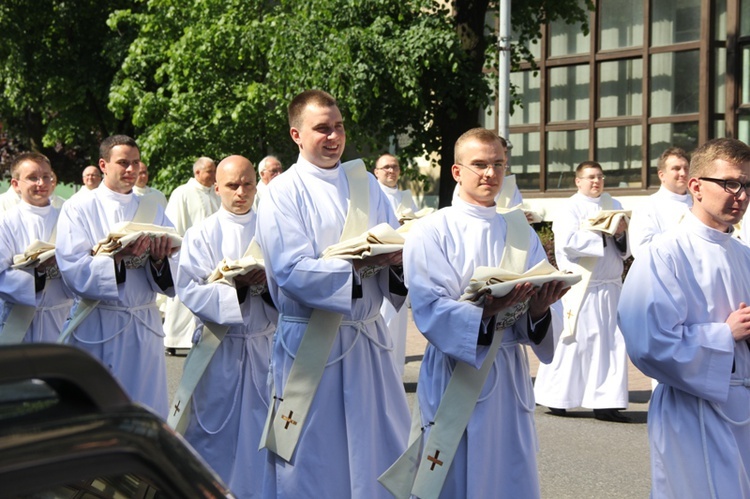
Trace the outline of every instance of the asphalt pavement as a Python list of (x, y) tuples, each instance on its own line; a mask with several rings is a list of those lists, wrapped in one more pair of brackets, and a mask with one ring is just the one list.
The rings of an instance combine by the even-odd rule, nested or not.
[[(602, 422), (594, 419), (592, 411), (583, 408), (570, 410), (567, 417), (552, 416), (545, 407), (537, 406), (535, 416), (540, 449), (538, 460), (542, 497), (553, 499), (648, 498), (650, 489), (649, 453), (647, 435), (646, 418), (651, 387), (651, 381), (629, 363), (629, 385), (630, 405), (624, 413), (632, 419), (630, 424)], [(419, 370), (426, 341), (416, 328), (410, 316), (406, 349), (407, 361), (404, 374), (404, 385), (410, 405), (414, 399)], [(167, 356), (168, 386), (170, 399), (176, 391), (185, 356)], [(532, 351), (528, 349), (531, 374), (535, 375), (539, 363)]]

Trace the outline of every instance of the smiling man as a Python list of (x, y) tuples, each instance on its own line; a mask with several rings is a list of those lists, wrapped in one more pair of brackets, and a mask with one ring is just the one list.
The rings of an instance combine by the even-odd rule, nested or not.
[(661, 183), (660, 189), (632, 211), (633, 215), (629, 227), (629, 240), (632, 254), (636, 257), (641, 249), (649, 244), (658, 240), (662, 233), (679, 223), (692, 205), (692, 199), (688, 192), (687, 187), (689, 171), (689, 159), (685, 151), (676, 147), (670, 147), (661, 154), (657, 164), (657, 173)]
[(736, 224), (748, 207), (750, 188), (750, 147), (736, 139), (715, 139), (701, 146), (692, 153), (688, 189), (693, 198), (693, 206), (680, 225), (664, 234), (657, 244), (652, 244), (634, 261), (623, 289), (618, 312), (620, 324), (631, 360), (645, 374), (660, 381), (652, 395), (648, 411), (648, 430), (651, 453), (652, 497), (747, 497), (750, 490), (750, 393), (748, 388), (750, 377), (750, 309), (747, 305), (750, 294), (750, 249), (732, 236)]
[[(582, 224), (603, 210), (622, 209), (621, 204), (604, 191), (604, 175), (600, 163), (586, 160), (577, 167), (575, 182), (578, 190), (559, 211), (553, 223), (555, 257), (560, 270), (580, 271), (577, 264), (585, 265), (582, 260), (590, 262), (594, 258), (590, 268), (591, 278), (583, 294), (573, 293), (564, 299), (566, 314), (578, 311), (575, 335), (564, 335), (557, 346), (552, 364), (540, 366), (534, 388), (537, 403), (549, 407), (554, 415), (564, 415), (567, 409), (580, 406), (593, 409), (596, 419), (615, 422), (628, 422), (627, 418), (618, 411), (628, 406), (627, 371), (627, 356), (623, 339), (616, 322), (616, 310), (622, 282), (623, 262), (630, 254), (627, 247), (627, 224), (622, 220), (613, 236), (583, 228)], [(585, 280), (578, 286), (586, 286)]]
[[(296, 96), (288, 107), (290, 133), (300, 152), (296, 163), (270, 184), (259, 205), (258, 236), (263, 250), (270, 293), (280, 313), (271, 365), (275, 387), (271, 403), (274, 413), (268, 441), (270, 465), (265, 476), (264, 497), (389, 498), (388, 493), (376, 480), (406, 447), (409, 419), (405, 393), (391, 353), (392, 341), (378, 310), (384, 298), (400, 307), (406, 293), (401, 277), (401, 251), (362, 260), (321, 259), (322, 252), (339, 241), (347, 228), (355, 227), (355, 236), (383, 222), (398, 228), (398, 222), (375, 178), (367, 173), (363, 164), (342, 165), (340, 160), (347, 142), (343, 119), (335, 99), (326, 92), (311, 89)], [(311, 349), (299, 348), (302, 340), (324, 353), (311, 360)], [(292, 401), (289, 392), (307, 394)], [(300, 438), (286, 439), (288, 429)], [(349, 213), (349, 204), (360, 207)]]
[(140, 153), (136, 142), (128, 136), (116, 135), (104, 140), (100, 146), (99, 168), (105, 174), (103, 183), (89, 195), (72, 198), (63, 205), (57, 231), (57, 262), (65, 281), (80, 299), (99, 301), (97, 305), (83, 320), (71, 335), (70, 344), (87, 351), (109, 368), (132, 399), (150, 407), (163, 417), (167, 414), (166, 368), (163, 350), (163, 333), (160, 314), (155, 302), (157, 293), (173, 293), (172, 276), (168, 261), (172, 251), (171, 243), (167, 236), (150, 237), (143, 235), (114, 256), (92, 255), (92, 250), (117, 223), (141, 220), (160, 226), (172, 226), (159, 203), (143, 203), (144, 198), (135, 195), (133, 191), (140, 164)]
[(17, 321), (14, 326), (8, 321), (9, 315), (15, 307), (32, 307), (36, 309), (32, 321), (22, 323), (26, 333), (19, 337), (25, 342), (56, 342), (73, 302), (73, 294), (60, 277), (54, 256), (33, 268), (13, 269), (14, 255), (23, 254), (32, 242), (42, 241), (54, 244), (54, 235), (60, 209), (51, 205), (50, 198), (53, 174), (48, 157), (38, 153), (29, 152), (20, 154), (11, 163), (11, 186), (20, 193), (21, 201), (0, 220), (0, 296), (3, 306), (0, 310), (0, 338), (14, 333), (5, 329), (11, 327), (21, 327)]

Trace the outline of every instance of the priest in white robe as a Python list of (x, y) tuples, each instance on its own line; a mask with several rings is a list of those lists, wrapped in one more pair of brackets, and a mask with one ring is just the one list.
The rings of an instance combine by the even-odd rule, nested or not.
[(165, 195), (160, 191), (148, 185), (149, 177), (147, 163), (141, 163), (136, 183), (133, 188), (134, 193), (139, 196), (155, 196), (161, 206), (166, 209), (168, 203)]
[(20, 191), (21, 201), (0, 220), (0, 299), (3, 306), (0, 310), (0, 336), (7, 334), (8, 318), (14, 307), (21, 306), (35, 307), (36, 311), (26, 332), (22, 337), (22, 342), (55, 342), (58, 338), (64, 322), (73, 304), (73, 294), (61, 278), (54, 257), (32, 268), (13, 268), (15, 255), (24, 254), (30, 244), (38, 241), (54, 243), (57, 222), (60, 210), (52, 205), (50, 201), (52, 171), (49, 160), (43, 154), (33, 153), (21, 153), (11, 163), (12, 187)]
[(258, 452), (258, 446), (268, 410), (269, 393), (268, 378), (272, 338), (278, 315), (273, 306), (265, 301), (259, 292), (265, 289), (265, 274), (263, 270), (256, 270), (234, 278), (233, 285), (207, 280), (215, 268), (225, 259), (237, 260), (243, 257), (255, 234), (257, 215), (251, 209), (256, 188), (255, 172), (249, 160), (240, 156), (230, 156), (219, 163), (216, 174), (216, 190), (223, 202), (220, 210), (187, 231), (179, 255), (176, 290), (182, 301), (198, 318), (195, 341), (200, 342), (204, 321), (227, 325), (229, 329), (200, 379), (192, 398), (189, 423), (184, 437), (223, 479), (237, 497), (246, 498), (260, 497), (267, 456), (265, 450)]
[(735, 139), (716, 139), (703, 144), (692, 154), (688, 187), (694, 201), (691, 211), (677, 229), (669, 231), (636, 258), (623, 288), (618, 313), (619, 321), (631, 360), (644, 373), (659, 381), (649, 403), (648, 428), (651, 456), (652, 498), (712, 497), (719, 498), (750, 497), (750, 318), (750, 273), (750, 249), (732, 237), (733, 226), (747, 209), (750, 196), (750, 147)]
[[(131, 221), (136, 216), (142, 199), (132, 193), (140, 161), (140, 153), (134, 139), (115, 134), (101, 143), (99, 165), (105, 176), (103, 183), (89, 195), (69, 200), (62, 208), (58, 224), (56, 255), (58, 265), (65, 281), (79, 298), (99, 300), (98, 304), (71, 334), (70, 344), (87, 351), (109, 368), (131, 398), (151, 408), (165, 418), (167, 413), (166, 367), (163, 348), (163, 333), (160, 315), (155, 302), (157, 293), (174, 294), (168, 256), (172, 253), (171, 241), (164, 235), (152, 239), (145, 234), (113, 256), (92, 255), (92, 248), (107, 235), (116, 223)], [(171, 226), (161, 207), (154, 203), (153, 225)]]
[(622, 209), (621, 204), (604, 193), (604, 175), (600, 164), (587, 160), (577, 167), (575, 180), (578, 190), (559, 211), (553, 223), (556, 262), (560, 270), (577, 270), (573, 264), (585, 257), (593, 257), (597, 259), (591, 271), (591, 277), (580, 305), (571, 303), (571, 294), (563, 300), (566, 315), (579, 305), (575, 335), (562, 335), (551, 364), (540, 366), (535, 383), (536, 403), (549, 407), (554, 415), (564, 415), (566, 410), (580, 406), (593, 409), (596, 419), (625, 423), (629, 419), (618, 411), (628, 407), (627, 355), (624, 342), (616, 322), (616, 311), (622, 284), (623, 261), (630, 255), (627, 245), (627, 224), (622, 220), (614, 236), (583, 228), (582, 224), (599, 213), (603, 209)]
[[(187, 183), (177, 187), (171, 194), (166, 210), (166, 214), (180, 235), (184, 235), (187, 229), (200, 222), (218, 210), (222, 202), (214, 190), (216, 168), (214, 161), (207, 157), (201, 157), (194, 163), (193, 168), (194, 177), (189, 179)], [(189, 349), (192, 344), (192, 335), (195, 328), (195, 322), (193, 314), (183, 305), (178, 297), (167, 299), (164, 311), (164, 320), (165, 346), (169, 352), (174, 353), (174, 349)]]
[(0, 194), (0, 219), (5, 216), (5, 213), (9, 211), (15, 207), (20, 201), (20, 195), (11, 184), (6, 192)]
[(661, 183), (659, 190), (633, 209), (632, 216), (628, 230), (631, 253), (636, 257), (641, 249), (649, 244), (658, 240), (664, 232), (677, 225), (692, 206), (692, 199), (687, 190), (687, 184), (689, 172), (689, 159), (685, 151), (676, 147), (670, 147), (663, 152), (657, 163), (657, 173)]
[[(381, 189), (386, 196), (397, 218), (407, 210), (414, 214), (419, 210), (410, 191), (403, 191), (398, 189), (398, 182), (400, 175), (400, 166), (397, 158), (390, 154), (383, 154), (377, 160), (373, 172)], [(408, 318), (408, 307), (402, 307), (397, 311), (389, 301), (385, 300), (381, 308), (381, 313), (393, 338), (394, 344), (394, 354), (399, 372), (403, 377), (404, 371)]]
[[(346, 175), (339, 161), (346, 145), (343, 119), (334, 98), (322, 91), (306, 91), (294, 98), (289, 107), (290, 132), (300, 151), (297, 162), (270, 184), (261, 202), (258, 217), (258, 233), (265, 260), (269, 289), (280, 314), (271, 358), (276, 397), (282, 397), (291, 366), (313, 310), (320, 309), (342, 314), (343, 318), (295, 450), (289, 463), (271, 451), (264, 486), (264, 498), (388, 498), (389, 494), (376, 480), (405, 449), (409, 424), (408, 407), (404, 390), (392, 353), (393, 343), (379, 312), (383, 299), (390, 299), (399, 307), (407, 293), (397, 269), (401, 262), (401, 252), (362, 260), (322, 259), (321, 255), (326, 248), (339, 242), (347, 215), (350, 191)], [(398, 228), (398, 223), (385, 197), (372, 176), (367, 175), (369, 198), (368, 228), (384, 222)], [(376, 274), (359, 272), (382, 267)]]
[[(457, 363), (464, 362), (479, 369), (484, 361), (494, 334), (503, 334), (502, 342), (454, 458), (441, 493), (442, 498), (483, 497), (532, 498), (540, 496), (536, 457), (538, 445), (534, 422), (535, 404), (528, 363), (523, 345), (529, 345), (542, 362), (550, 362), (562, 327), (562, 308), (558, 300), (564, 293), (561, 282), (552, 282), (536, 290), (529, 283), (517, 285), (514, 291), (502, 298), (486, 297), (484, 306), (459, 300), (478, 266), (500, 267), (509, 228), (503, 216), (497, 213), (494, 199), (502, 184), (504, 159), (503, 149), (494, 131), (479, 128), (466, 132), (457, 140), (452, 173), (459, 186), (459, 196), (452, 205), (416, 223), (409, 233), (404, 250), (404, 268), (416, 325), (429, 341), (417, 384), (420, 424), (428, 438), (439, 405)], [(545, 251), (533, 228), (522, 222), (529, 241), (525, 270), (546, 259)], [(498, 311), (529, 300), (529, 307), (510, 327), (495, 329)]]

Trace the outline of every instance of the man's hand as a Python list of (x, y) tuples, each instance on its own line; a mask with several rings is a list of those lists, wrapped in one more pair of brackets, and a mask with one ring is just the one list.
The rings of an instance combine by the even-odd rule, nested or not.
[(730, 328), (733, 337), (735, 341), (750, 340), (750, 307), (748, 307), (746, 303), (741, 302), (738, 309), (734, 311), (730, 314), (725, 322)]
[(567, 293), (570, 287), (564, 288), (564, 281), (552, 281), (544, 284), (538, 289), (535, 295), (531, 298), (529, 306), (529, 312), (532, 322), (538, 321), (546, 314), (549, 307)]
[(512, 290), (506, 295), (502, 297), (494, 297), (488, 294), (485, 298), (482, 319), (492, 317), (502, 310), (523, 302), (530, 299), (537, 291), (532, 284), (527, 282), (516, 284)]
[(172, 243), (168, 236), (163, 235), (154, 237), (150, 242), (150, 253), (151, 259), (155, 262), (162, 261), (176, 251), (176, 248), (172, 248)]
[(129, 256), (140, 257), (149, 249), (151, 242), (148, 235), (143, 235), (125, 247), (114, 256), (115, 262), (118, 268), (124, 258)]
[(247, 273), (247, 274), (235, 276), (234, 280), (237, 286), (251, 286), (265, 284), (266, 282), (266, 275), (264, 269), (255, 269)]
[(362, 268), (367, 267), (382, 267), (394, 265), (402, 265), (402, 252), (400, 249), (399, 251), (365, 258), (360, 260), (353, 260), (354, 269), (358, 271)]
[(42, 274), (46, 273), (47, 269), (52, 268), (57, 266), (56, 261), (56, 256), (52, 256), (52, 257), (48, 259), (44, 262), (37, 265), (36, 268), (37, 273), (41, 275)]
[(614, 236), (619, 236), (624, 233), (627, 229), (628, 225), (625, 219), (624, 218), (619, 221), (617, 230), (615, 232)]

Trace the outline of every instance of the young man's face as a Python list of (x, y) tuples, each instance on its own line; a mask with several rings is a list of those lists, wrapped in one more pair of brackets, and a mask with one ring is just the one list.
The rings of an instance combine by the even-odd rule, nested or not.
[(50, 167), (44, 163), (40, 163), (30, 160), (26, 160), (21, 163), (18, 170), (18, 179), (11, 179), (11, 186), (19, 193), (23, 201), (33, 206), (42, 207), (50, 204), (49, 198), (52, 193), (52, 172)]
[[(729, 227), (739, 222), (747, 209), (750, 198), (744, 188), (736, 195), (726, 191), (722, 185), (713, 181), (703, 180), (693, 177), (687, 183), (694, 200), (692, 211), (700, 220), (708, 226), (723, 232), (727, 231)], [(750, 179), (750, 162), (738, 165), (722, 160), (715, 160), (713, 173), (707, 176), (712, 178), (726, 180), (734, 180), (744, 184)]]
[(603, 192), (604, 186), (604, 176), (601, 169), (594, 167), (586, 167), (576, 176), (575, 183), (580, 193), (591, 198), (599, 198)]
[(140, 153), (138, 148), (126, 145), (117, 145), (112, 148), (109, 162), (100, 157), (99, 164), (100, 168), (105, 175), (104, 183), (110, 189), (116, 192), (124, 194), (131, 192), (136, 180), (140, 167)]
[(321, 106), (314, 104), (308, 104), (302, 112), (300, 128), (291, 127), (290, 134), (299, 147), (300, 153), (304, 159), (321, 168), (333, 168), (338, 162), (345, 148), (346, 136), (342, 116), (337, 106)]
[(223, 207), (228, 211), (237, 215), (241, 215), (249, 212), (252, 207), (257, 189), (256, 188), (256, 178), (255, 171), (250, 163), (243, 159), (237, 158), (238, 159), (231, 158), (227, 163), (222, 162), (221, 167), (217, 172), (215, 185), (216, 193), (220, 196)]
[(670, 191), (677, 194), (685, 194), (687, 191), (687, 186), (689, 170), (689, 162), (684, 158), (676, 156), (669, 156), (664, 163), (664, 168), (658, 171), (658, 175), (663, 186)]
[(475, 139), (470, 139), (462, 144), (457, 152), (457, 157), (460, 162), (452, 166), (453, 177), (459, 185), (459, 197), (467, 203), (490, 207), (495, 204), (495, 198), (501, 189), (504, 175), (505, 155), (502, 147), (499, 141), (486, 142)]

